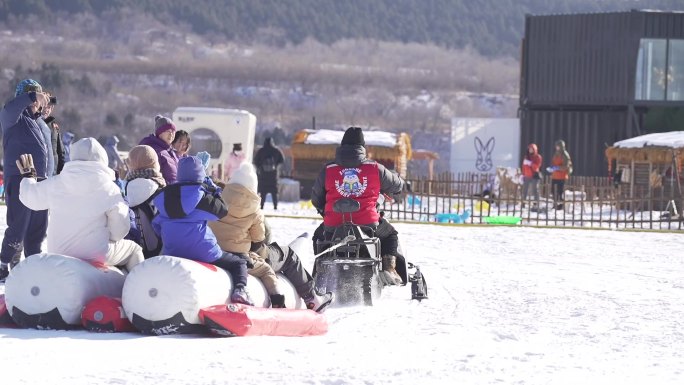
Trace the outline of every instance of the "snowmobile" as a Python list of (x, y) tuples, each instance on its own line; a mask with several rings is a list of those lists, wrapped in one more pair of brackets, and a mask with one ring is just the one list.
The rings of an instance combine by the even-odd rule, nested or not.
[[(360, 205), (358, 201), (348, 198), (343, 198), (334, 203), (333, 210), (338, 213), (342, 214), (343, 224), (337, 227), (331, 235), (324, 240), (318, 240), (316, 244), (316, 257), (314, 265), (314, 277), (316, 286), (319, 292), (335, 292), (335, 304), (344, 306), (357, 304), (372, 305), (380, 298), (382, 290), (386, 283), (382, 278), (382, 258), (379, 238), (375, 236), (374, 227), (358, 225), (353, 222), (353, 213), (358, 212)], [(427, 284), (418, 266), (408, 262), (407, 267), (416, 270), (407, 277), (412, 289), (412, 299), (420, 300), (427, 299)], [(402, 261), (397, 259), (397, 263), (406, 263)]]

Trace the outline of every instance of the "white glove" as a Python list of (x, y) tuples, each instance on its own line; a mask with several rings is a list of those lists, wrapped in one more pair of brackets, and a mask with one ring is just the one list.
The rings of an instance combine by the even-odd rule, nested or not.
[(19, 159), (16, 160), (16, 165), (19, 170), (22, 177), (36, 178), (37, 177), (33, 159), (31, 154), (22, 154)]
[(532, 165), (532, 161), (527, 159), (526, 159), (523, 161), (523, 165), (529, 166)]

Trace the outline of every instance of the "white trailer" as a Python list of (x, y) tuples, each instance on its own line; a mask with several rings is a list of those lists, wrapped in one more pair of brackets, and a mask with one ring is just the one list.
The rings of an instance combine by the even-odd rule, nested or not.
[(190, 155), (202, 151), (207, 151), (211, 156), (211, 168), (213, 175), (223, 179), (223, 170), (226, 159), (232, 150), (234, 144), (240, 143), (246, 156), (246, 161), (252, 162), (256, 125), (256, 116), (247, 111), (221, 108), (189, 107), (178, 107), (174, 112), (172, 117), (178, 130), (185, 130), (190, 134), (191, 140)]

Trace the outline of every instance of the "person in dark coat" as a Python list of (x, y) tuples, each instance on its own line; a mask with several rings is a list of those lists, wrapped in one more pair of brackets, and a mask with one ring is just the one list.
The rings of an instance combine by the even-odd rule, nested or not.
[(274, 207), (277, 211), (278, 199), (278, 179), (279, 167), (284, 161), (284, 157), (280, 149), (273, 144), (272, 138), (266, 137), (263, 147), (258, 150), (255, 156), (254, 161), (257, 170), (258, 178), (258, 191), (261, 196), (261, 209), (263, 209), (267, 194), (271, 194)]
[(230, 299), (233, 302), (254, 305), (246, 291), (247, 279), (247, 260), (238, 255), (222, 251), (214, 234), (207, 225), (208, 221), (216, 221), (228, 214), (227, 208), (221, 197), (221, 190), (210, 187), (203, 183), (206, 177), (204, 166), (199, 158), (190, 155), (179, 160), (177, 175), (178, 182), (167, 186), (152, 200), (159, 213), (152, 222), (154, 230), (161, 238), (162, 242), (161, 254), (194, 260), (215, 265), (226, 270), (231, 276), (234, 286)]
[[(400, 176), (374, 161), (367, 158), (364, 138), (362, 129), (358, 127), (349, 127), (345, 133), (336, 153), (335, 161), (325, 165), (314, 184), (312, 191), (312, 204), (324, 219), (323, 228), (319, 228), (314, 235), (314, 241), (325, 234), (326, 239), (331, 235), (335, 228), (343, 224), (342, 215), (333, 211), (334, 203), (343, 198), (351, 198), (359, 202), (360, 210), (353, 214), (354, 223), (375, 228), (374, 234), (380, 238), (384, 269), (389, 273), (394, 283), (406, 283), (407, 275), (404, 269), (403, 257), (398, 251), (398, 232), (380, 214), (377, 207), (381, 194), (388, 195), (396, 200), (403, 200), (403, 193), (408, 189), (408, 185)], [(396, 265), (401, 271), (397, 272), (392, 266)], [(397, 263), (397, 259), (401, 259), (401, 263)]]
[(179, 160), (177, 155), (171, 145), (175, 137), (175, 133), (176, 129), (175, 125), (171, 119), (160, 115), (155, 116), (155, 133), (144, 138), (140, 141), (139, 145), (147, 145), (153, 148), (157, 154), (162, 174), (168, 185), (176, 182), (177, 169)]
[[(62, 170), (64, 166), (64, 146), (62, 142), (62, 138), (58, 124), (53, 114), (56, 103), (56, 98), (54, 103), (50, 102), (47, 107), (43, 111), (44, 121), (49, 129), (50, 133), (52, 156), (54, 160), (54, 166), (53, 175), (58, 175)], [(49, 98), (53, 96), (50, 92), (46, 92)]]
[(48, 218), (47, 210), (34, 211), (26, 207), (19, 199), (19, 189), (23, 174), (15, 164), (22, 154), (32, 154), (35, 170), (35, 177), (39, 180), (47, 179), (48, 155), (48, 147), (37, 119), (41, 117), (41, 112), (49, 103), (49, 97), (43, 92), (39, 83), (31, 79), (26, 79), (19, 83), (15, 91), (15, 98), (9, 101), (0, 112), (0, 127), (2, 128), (4, 157), (4, 179), (7, 209), (6, 220), (7, 225), (0, 252), (0, 282), (4, 281), (9, 273), (9, 262), (18, 261), (23, 248), (25, 256), (41, 253), (41, 246), (46, 234)]

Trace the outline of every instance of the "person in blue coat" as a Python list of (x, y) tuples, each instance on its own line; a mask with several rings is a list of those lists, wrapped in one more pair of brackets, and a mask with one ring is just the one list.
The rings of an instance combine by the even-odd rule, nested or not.
[(35, 165), (37, 179), (42, 180), (47, 177), (48, 161), (48, 149), (43, 132), (37, 120), (41, 117), (41, 110), (49, 105), (49, 98), (43, 91), (39, 83), (31, 79), (25, 79), (17, 85), (14, 98), (7, 103), (0, 112), (0, 126), (2, 130), (4, 156), (3, 161), (5, 166), (4, 175), (7, 211), (6, 218), (7, 228), (5, 232), (0, 251), (0, 282), (3, 282), (9, 273), (9, 264), (20, 257), (23, 249), (25, 256), (41, 253), (41, 245), (46, 235), (48, 216), (47, 210), (34, 211), (27, 208), (19, 199), (19, 186), (23, 177), (15, 162), (23, 154), (31, 154)]
[(167, 186), (152, 200), (159, 213), (152, 222), (154, 230), (161, 238), (163, 244), (161, 254), (184, 258), (215, 265), (225, 270), (230, 274), (234, 284), (234, 288), (230, 298), (231, 302), (253, 305), (246, 288), (247, 280), (247, 260), (241, 256), (222, 251), (213, 232), (207, 225), (208, 221), (215, 221), (227, 215), (227, 208), (221, 197), (221, 190), (204, 182), (206, 177), (204, 165), (198, 157), (190, 156), (179, 159), (176, 182)]
[(125, 164), (118, 152), (118, 147), (119, 139), (116, 135), (112, 135), (107, 138), (104, 148), (105, 148), (108, 158), (108, 167), (113, 170), (118, 171), (122, 170), (125, 166)]
[(62, 136), (62, 140), (64, 151), (64, 163), (70, 161), (70, 149), (71, 143), (72, 143), (75, 136), (72, 132), (71, 132), (66, 131)]

